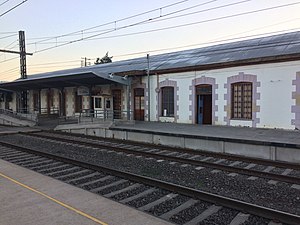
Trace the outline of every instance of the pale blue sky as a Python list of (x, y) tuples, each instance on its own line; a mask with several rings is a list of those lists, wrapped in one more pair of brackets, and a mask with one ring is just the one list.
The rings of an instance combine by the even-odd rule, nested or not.
[[(94, 0), (87, 1), (83, 0), (29, 0), (23, 4), (0, 18), (0, 49), (15, 47), (11, 50), (18, 50), (17, 41), (17, 31), (25, 30), (27, 52), (33, 52), (34, 56), (27, 56), (27, 69), (29, 75), (37, 73), (75, 67), (80, 67), (81, 57), (95, 58), (104, 56), (108, 50), (110, 55), (114, 56), (113, 61), (130, 58), (145, 56), (148, 52), (152, 55), (170, 51), (175, 51), (183, 49), (201, 47), (202, 43), (250, 35), (293, 29), (300, 30), (300, 1), (292, 0), (192, 0), (181, 1), (179, 0), (151, 1), (132, 0), (122, 1), (112, 0), (108, 1)], [(19, 77), (19, 64), (18, 55), (0, 53), (0, 80), (12, 80)], [(294, 5), (255, 13), (216, 20), (214, 19), (286, 4), (299, 3)], [(0, 15), (15, 5), (23, 0), (11, 0), (4, 4), (5, 0), (0, 0)], [(82, 38), (86, 38), (92, 35), (99, 35), (92, 38), (45, 51), (39, 52), (46, 48), (52, 47)], [(112, 22), (147, 11), (157, 9), (153, 12), (115, 23)], [(44, 40), (45, 38), (58, 36), (82, 30), (84, 31), (72, 35)], [(233, 5), (203, 12), (200, 11), (234, 3), (240, 3)], [(189, 13), (198, 12), (191, 15), (165, 20), (164, 19)], [(90, 30), (84, 30), (90, 27), (104, 24), (109, 22), (113, 23)], [(149, 20), (152, 19), (153, 23), (144, 23), (130, 27), (126, 26)], [(171, 27), (198, 22), (197, 24), (170, 29), (165, 29)], [(152, 52), (154, 50), (167, 48), (169, 50)], [(156, 32), (147, 32), (155, 29), (164, 29)], [(163, 7), (173, 3), (179, 3), (173, 6)], [(189, 7), (194, 7), (189, 10), (178, 12)], [(129, 35), (138, 32), (146, 32), (141, 34)], [(133, 55), (126, 55), (139, 52), (144, 53)], [(183, 46), (189, 46), (184, 48), (174, 49)], [(110, 33), (103, 34), (104, 30)], [(170, 12), (175, 14), (167, 16)], [(3, 32), (16, 32), (11, 34)], [(11, 37), (5, 37), (15, 34)]]

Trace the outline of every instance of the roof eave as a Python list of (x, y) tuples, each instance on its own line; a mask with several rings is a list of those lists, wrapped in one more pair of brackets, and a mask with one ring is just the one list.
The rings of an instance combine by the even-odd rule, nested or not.
[(294, 54), (282, 55), (265, 57), (253, 58), (254, 59), (238, 60), (225, 62), (208, 64), (201, 65), (197, 65), (185, 67), (176, 68), (164, 69), (151, 70), (151, 74), (162, 74), (177, 73), (181, 72), (198, 71), (209, 70), (226, 68), (243, 66), (252, 65), (267, 64), (272, 63), (276, 63), (300, 60), (300, 53), (296, 53)]

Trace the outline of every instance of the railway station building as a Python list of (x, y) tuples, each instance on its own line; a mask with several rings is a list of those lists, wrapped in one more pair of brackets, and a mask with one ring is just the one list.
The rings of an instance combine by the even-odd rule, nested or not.
[[(57, 116), (68, 118), (86, 118), (91, 117), (106, 120), (137, 120), (197, 124), (269, 128), (300, 129), (300, 32), (287, 33), (216, 45), (194, 49), (144, 57), (85, 67), (32, 75), (26, 78), (0, 84), (0, 109), (40, 115)], [(22, 101), (26, 102), (24, 109), (20, 106)], [(21, 99), (22, 93), (26, 93), (26, 99)]]

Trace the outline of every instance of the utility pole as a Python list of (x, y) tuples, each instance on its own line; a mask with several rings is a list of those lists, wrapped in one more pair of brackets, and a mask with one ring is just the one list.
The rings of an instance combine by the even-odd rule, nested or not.
[[(4, 49), (0, 49), (0, 52), (10, 53), (15, 54), (19, 54), (20, 56), (20, 71), (21, 79), (25, 79), (27, 78), (26, 61), (26, 55), (34, 55), (31, 53), (26, 53), (25, 44), (25, 32), (23, 31), (19, 31), (19, 52), (15, 51), (6, 50)], [(20, 108), (23, 110), (25, 109), (26, 112), (27, 108), (27, 91), (22, 91), (21, 94)]]
[(0, 49), (0, 52), (16, 54), (19, 54), (20, 56), (20, 72), (22, 80), (27, 78), (26, 63), (26, 55), (33, 55), (33, 53), (27, 53), (25, 49), (25, 35), (24, 31), (19, 31), (19, 47), (20, 51), (14, 51), (2, 49)]
[(87, 61), (90, 61), (92, 59), (85, 57), (80, 58), (84, 60), (85, 61), (81, 61), (82, 63), (81, 62), (81, 67), (86, 67), (91, 65), (91, 63)]
[(25, 35), (24, 31), (19, 31), (19, 42), (20, 58), (20, 69), (21, 79), (25, 79), (27, 78), (26, 61), (26, 57), (25, 40)]
[[(24, 31), (19, 31), (19, 41), (20, 59), (20, 71), (21, 79), (26, 79), (27, 77), (26, 61), (26, 57), (25, 40), (25, 35)], [(21, 91), (21, 99), (20, 104), (21, 112), (27, 112), (28, 105), (27, 98), (27, 90), (23, 91)]]

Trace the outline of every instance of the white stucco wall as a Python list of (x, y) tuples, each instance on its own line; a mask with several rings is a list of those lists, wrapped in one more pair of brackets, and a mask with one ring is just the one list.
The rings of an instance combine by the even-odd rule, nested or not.
[[(293, 62), (289, 62), (268, 64), (249, 66), (237, 67), (206, 71), (193, 71), (184, 73), (166, 74), (159, 75), (159, 82), (163, 81), (167, 79), (177, 82), (179, 101), (178, 103), (179, 107), (177, 123), (192, 123), (189, 117), (191, 114), (189, 107), (191, 104), (189, 97), (192, 91), (188, 89), (192, 84), (192, 80), (202, 76), (215, 78), (218, 86), (216, 93), (218, 97), (216, 104), (219, 110), (213, 113), (219, 119), (215, 121), (214, 125), (226, 125), (226, 121), (224, 119), (227, 115), (224, 108), (227, 103), (224, 99), (225, 94), (227, 94), (227, 90), (224, 86), (227, 82), (228, 77), (239, 75), (239, 73), (249, 74), (257, 76), (257, 82), (261, 85), (257, 87), (257, 92), (261, 95), (257, 102), (259, 109), (256, 116), (259, 120), (255, 127), (295, 129), (294, 125), (291, 124), (291, 120), (295, 118), (295, 114), (291, 112), (292, 105), (294, 105), (295, 101), (292, 97), (292, 92), (294, 92), (296, 88), (292, 84), (296, 77), (296, 73), (300, 71), (300, 61), (295, 61)], [(157, 108), (157, 104), (156, 100), (157, 76), (151, 76), (151, 120), (156, 122)], [(252, 121), (238, 120), (230, 120), (230, 125), (235, 126), (253, 126)], [(148, 82), (145, 78), (142, 82)]]

